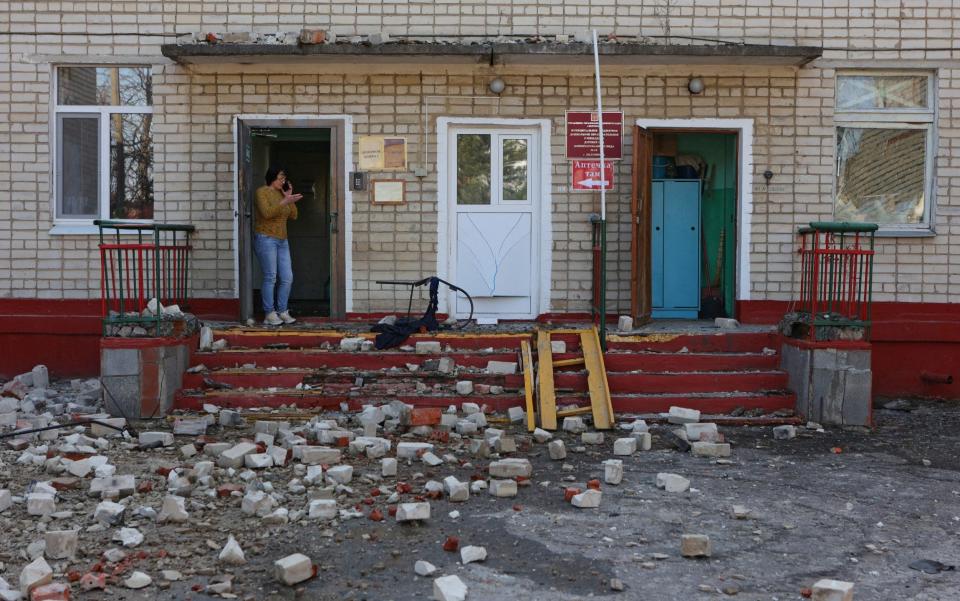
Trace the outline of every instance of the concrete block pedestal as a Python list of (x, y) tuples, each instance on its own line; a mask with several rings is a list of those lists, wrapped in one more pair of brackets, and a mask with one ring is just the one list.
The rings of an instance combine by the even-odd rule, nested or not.
[(185, 338), (102, 338), (100, 342), (101, 368), (100, 372), (105, 406), (110, 415), (137, 419), (164, 415), (171, 409), (175, 394), (181, 387), (184, 373), (190, 364), (192, 350), (198, 346), (198, 334)]
[(826, 425), (843, 425), (870, 426), (872, 422), (872, 391), (871, 346), (867, 341), (840, 341), (818, 342), (786, 338), (782, 344), (781, 367), (788, 373), (789, 388), (797, 393), (796, 411), (807, 419)]

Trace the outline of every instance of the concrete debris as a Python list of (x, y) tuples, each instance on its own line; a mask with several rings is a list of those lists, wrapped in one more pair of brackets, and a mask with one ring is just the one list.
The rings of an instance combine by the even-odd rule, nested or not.
[(399, 522), (425, 520), (430, 518), (430, 503), (419, 502), (417, 503), (403, 503), (398, 505), (396, 516), (396, 520)]
[(56, 503), (54, 494), (44, 493), (32, 493), (27, 495), (27, 514), (37, 516), (45, 516), (56, 512)]
[(582, 444), (596, 445), (600, 445), (604, 443), (605, 437), (603, 432), (585, 432), (581, 434), (581, 440)]
[(468, 500), (470, 493), (468, 484), (461, 482), (454, 476), (448, 476), (443, 481), (443, 485), (450, 502), (464, 502)]
[(667, 415), (668, 422), (672, 424), (682, 424), (699, 422), (700, 416), (700, 410), (671, 406)]
[(564, 440), (554, 440), (548, 443), (548, 451), (551, 460), (562, 460), (566, 458), (566, 450)]
[(432, 451), (434, 449), (434, 445), (430, 443), (414, 442), (400, 442), (397, 446), (397, 458), (404, 459), (414, 459), (422, 452)]
[(658, 473), (655, 481), (657, 488), (663, 489), (667, 492), (674, 493), (684, 492), (688, 490), (690, 486), (690, 481), (687, 479), (679, 475), (670, 473)]
[(633, 330), (633, 318), (629, 316), (619, 316), (618, 321), (617, 328), (618, 332), (629, 332)]
[(341, 351), (346, 352), (358, 352), (364, 339), (360, 337), (348, 337), (340, 340), (339, 346)]
[(164, 499), (161, 509), (158, 516), (158, 522), (185, 522), (190, 518), (185, 506), (185, 498), (174, 495), (167, 495)]
[(524, 458), (510, 458), (492, 462), (489, 466), (489, 473), (491, 477), (504, 478), (511, 478), (522, 477), (529, 478), (532, 474), (532, 466), (529, 460)]
[[(429, 521), (437, 506), (447, 515), (436, 523), (405, 525), (403, 530), (441, 543), (451, 525), (462, 537), (470, 536), (474, 509), (483, 520), (498, 513), (523, 518), (543, 509), (537, 498), (562, 492), (573, 508), (598, 510), (605, 492), (611, 513), (623, 510), (622, 499), (645, 491), (624, 485), (626, 463), (635, 475), (643, 471), (630, 457), (652, 446), (651, 428), (645, 421), (624, 416), (611, 440), (591, 427), (590, 416), (564, 418), (561, 431), (526, 430), (526, 409), (494, 394), (522, 395), (515, 378), (489, 378), (487, 374), (516, 374), (517, 362), (493, 361), (458, 366), (450, 354), (462, 351), (421, 339), (406, 351), (418, 370), (413, 378), (400, 361), (378, 378), (367, 369), (331, 368), (329, 380), (303, 379), (301, 390), (332, 388), (344, 402), (313, 416), (296, 406), (232, 410), (205, 403), (202, 412), (175, 415), (170, 432), (159, 423), (146, 432), (122, 432), (99, 425), (62, 429), (5, 440), (0, 465), (0, 517), (22, 521), (28, 532), (11, 534), (16, 543), (2, 559), (0, 570), (23, 570), (22, 580), (35, 590), (46, 585), (73, 587), (73, 594), (112, 586), (169, 588), (175, 580), (192, 580), (172, 588), (228, 598), (255, 598), (261, 593), (241, 588), (253, 584), (242, 566), (276, 547), (263, 540), (288, 540), (292, 531), (311, 532), (325, 544), (350, 545), (360, 540), (379, 542), (396, 527), (376, 523), (394, 517), (397, 523)], [(37, 427), (84, 414), (123, 428), (127, 421), (100, 413), (102, 400), (84, 396), (95, 389), (80, 380), (70, 403), (51, 411), (53, 395), (32, 387), (50, 378), (40, 366), (16, 379), (0, 402), (0, 426)], [(726, 459), (732, 451), (714, 423), (702, 423), (696, 409), (673, 407), (666, 416), (673, 427), (655, 429), (660, 445), (668, 449), (677, 435), (695, 456)], [(434, 577), (463, 567), (418, 560), (413, 567), (420, 587), (429, 576), (437, 599), (466, 598), (466, 587), (457, 576)], [(307, 555), (267, 555), (277, 581), (293, 587), (338, 564), (315, 566)], [(413, 393), (440, 396), (450, 394), (460, 378), (457, 392), (489, 404), (467, 402), (440, 409), (378, 400)], [(710, 557), (709, 537), (684, 534), (680, 545), (683, 557)], [(671, 494), (691, 490), (688, 478), (665, 472), (656, 475), (656, 486)], [(462, 566), (487, 558), (484, 547), (457, 545), (444, 550), (459, 553)], [(353, 336), (325, 343), (324, 351), (356, 345), (356, 353), (373, 345), (366, 337)], [(751, 510), (728, 500), (749, 497), (716, 497), (730, 519), (749, 519)], [(105, 570), (71, 576), (72, 586), (52, 582), (87, 563), (103, 563)], [(657, 516), (670, 524), (687, 524), (687, 516), (678, 508), (664, 507)], [(169, 556), (153, 558), (162, 529), (174, 537)], [(530, 481), (548, 460), (561, 461), (547, 481)], [(342, 526), (351, 518), (372, 527), (353, 539)], [(286, 373), (289, 367), (247, 364), (236, 368)], [(669, 471), (671, 452), (657, 453), (647, 458)], [(650, 570), (659, 554), (644, 553), (637, 561)], [(570, 510), (569, 519), (590, 520), (598, 515)], [(205, 328), (200, 345), (213, 346), (213, 331)], [(602, 543), (612, 546), (621, 533), (603, 533)], [(777, 440), (783, 432), (797, 433), (794, 425), (773, 428)], [(409, 551), (437, 561), (432, 551), (410, 547)], [(609, 590), (624, 591), (624, 583), (610, 577)], [(566, 343), (551, 341), (556, 355), (566, 352)], [(0, 578), (0, 601), (8, 599), (6, 585)], [(692, 494), (683, 505), (708, 499)], [(108, 575), (121, 566), (125, 569), (119, 579)], [(215, 374), (204, 366), (195, 378)], [(65, 596), (51, 588), (49, 600)], [(524, 505), (515, 502), (524, 487)], [(479, 565), (463, 573), (482, 573)], [(457, 503), (457, 512), (443, 503)]]
[(442, 349), (440, 341), (417, 341), (415, 344), (415, 353), (419, 355), (436, 354), (440, 354)]
[(540, 428), (536, 428), (532, 434), (534, 439), (538, 443), (544, 443), (549, 441), (553, 438), (553, 434), (551, 432), (544, 430)]
[(134, 571), (128, 578), (123, 581), (124, 586), (130, 589), (141, 589), (147, 587), (153, 582), (151, 577), (143, 572), (139, 571)]
[(518, 490), (517, 481), (510, 479), (506, 479), (502, 480), (498, 479), (491, 479), (489, 483), (489, 491), (492, 496), (497, 497), (516, 497)]
[(640, 451), (647, 451), (651, 450), (652, 446), (652, 434), (649, 432), (636, 432), (631, 436), (637, 440), (638, 446)]
[(468, 591), (467, 587), (460, 578), (454, 575), (450, 575), (437, 578), (433, 583), (433, 599), (436, 601), (466, 601)]
[(234, 537), (230, 535), (225, 545), (218, 556), (220, 562), (227, 565), (241, 565), (246, 563), (244, 552)]
[(613, 454), (617, 456), (629, 456), (635, 453), (637, 449), (637, 439), (631, 437), (626, 438), (619, 438), (614, 441), (613, 450)]
[(604, 470), (604, 481), (609, 484), (620, 484), (623, 478), (624, 469), (622, 460), (610, 459), (603, 462)]
[(276, 580), (288, 586), (292, 586), (305, 581), (313, 577), (315, 573), (314, 567), (309, 557), (300, 553), (296, 553), (285, 557), (274, 562), (274, 576)]
[(121, 543), (124, 547), (133, 548), (142, 544), (145, 538), (143, 534), (136, 528), (121, 528), (114, 537), (115, 540)]
[(566, 347), (566, 342), (562, 340), (550, 340), (552, 354), (563, 354), (567, 352)]
[(431, 563), (422, 560), (417, 560), (414, 568), (417, 575), (425, 577), (433, 574), (439, 569)]
[(853, 593), (854, 583), (843, 581), (828, 579), (821, 579), (814, 584), (812, 588), (812, 601), (853, 601)]
[(689, 442), (704, 441), (715, 442), (718, 438), (718, 429), (716, 423), (708, 423), (694, 422), (683, 424), (683, 433)]
[(20, 592), (24, 595), (28, 595), (33, 589), (52, 582), (53, 571), (49, 565), (42, 557), (39, 557), (24, 567), (19, 576), (19, 584)]
[(598, 508), (600, 505), (602, 494), (599, 490), (589, 489), (581, 493), (574, 495), (571, 500), (572, 506), (580, 508)]
[(586, 425), (581, 417), (574, 416), (570, 417), (565, 417), (562, 424), (562, 430), (569, 433), (578, 434), (586, 431)]
[(722, 329), (736, 329), (740, 327), (740, 323), (736, 319), (730, 318), (717, 317), (714, 322), (716, 327)]
[(694, 456), (707, 457), (729, 457), (731, 454), (731, 448), (729, 443), (697, 442), (693, 442), (691, 451)]
[(460, 551), (462, 564), (465, 565), (473, 562), (484, 561), (487, 557), (487, 552), (485, 548), (481, 546), (464, 546)]
[(705, 535), (691, 534), (685, 534), (681, 536), (681, 555), (688, 558), (707, 557), (711, 557), (711, 542), (709, 537)]
[(79, 541), (79, 530), (58, 530), (56, 531), (47, 531), (44, 536), (45, 546), (44, 554), (47, 558), (59, 560), (66, 559), (72, 559), (76, 554)]
[(787, 440), (795, 438), (797, 435), (797, 430), (796, 426), (790, 425), (781, 425), (773, 428), (773, 432), (775, 440)]
[(109, 501), (104, 501), (96, 506), (94, 513), (94, 519), (105, 526), (112, 526), (120, 523), (126, 509), (125, 505)]
[(337, 504), (335, 500), (325, 499), (316, 499), (309, 502), (307, 519), (316, 520), (331, 520), (336, 518), (339, 512)]
[(486, 367), (486, 373), (490, 374), (511, 375), (517, 373), (517, 362), (489, 361)]
[(469, 380), (462, 380), (456, 382), (456, 391), (458, 395), (471, 395), (474, 391), (474, 383)]

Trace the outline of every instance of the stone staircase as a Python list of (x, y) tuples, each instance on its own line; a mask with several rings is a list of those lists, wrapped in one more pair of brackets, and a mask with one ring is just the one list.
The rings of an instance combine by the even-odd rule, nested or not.
[[(522, 374), (486, 373), (489, 361), (517, 362), (521, 339), (529, 339), (531, 332), (443, 333), (411, 336), (403, 348), (382, 351), (340, 346), (343, 338), (360, 337), (372, 341), (374, 335), (325, 329), (275, 329), (232, 327), (214, 331), (214, 338), (228, 341), (224, 350), (193, 353), (191, 373), (187, 373), (175, 401), (176, 409), (200, 410), (205, 402), (228, 408), (260, 407), (337, 408), (344, 402), (353, 410), (365, 404), (399, 400), (420, 407), (443, 407), (469, 402), (484, 404), (497, 411), (524, 404)], [(610, 336), (605, 361), (615, 411), (638, 414), (664, 412), (674, 404), (707, 412), (760, 414), (794, 407), (794, 395), (786, 389), (788, 376), (779, 369), (779, 335), (773, 330), (712, 333), (661, 333), (631, 336)], [(556, 369), (557, 405), (589, 405), (586, 374), (580, 367)], [(579, 357), (579, 339), (573, 330), (553, 329), (550, 339), (566, 343), (566, 352), (553, 354), (555, 360)], [(441, 351), (419, 354), (414, 350), (417, 342), (439, 341)], [(456, 383), (467, 379), (474, 385), (472, 394), (458, 394)], [(439, 370), (441, 357), (452, 359), (456, 369), (446, 372)]]

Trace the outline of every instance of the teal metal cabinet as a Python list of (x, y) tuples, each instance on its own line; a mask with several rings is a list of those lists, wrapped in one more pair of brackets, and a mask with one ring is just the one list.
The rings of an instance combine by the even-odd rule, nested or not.
[(651, 262), (652, 272), (652, 317), (696, 319), (700, 310), (701, 202), (701, 185), (699, 180), (652, 180)]

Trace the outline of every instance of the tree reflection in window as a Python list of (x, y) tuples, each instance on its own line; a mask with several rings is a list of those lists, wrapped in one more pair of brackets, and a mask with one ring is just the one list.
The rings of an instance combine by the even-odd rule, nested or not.
[(110, 217), (114, 219), (153, 219), (153, 163), (151, 133), (151, 114), (111, 114), (110, 135)]
[(502, 155), (502, 169), (503, 179), (502, 196), (503, 200), (518, 201), (527, 200), (528, 166), (527, 139), (513, 139), (509, 138), (503, 140)]
[(457, 134), (457, 204), (484, 205), (491, 205), (491, 134)]

